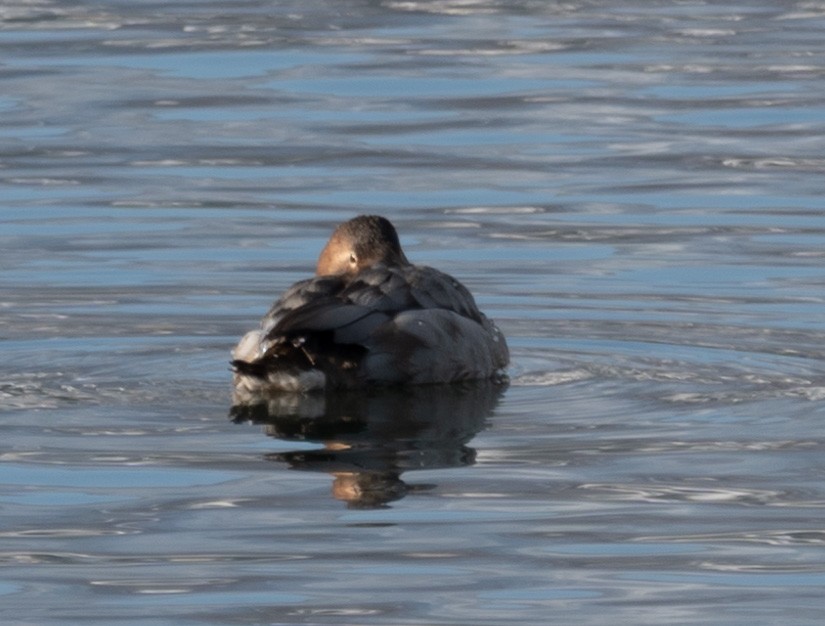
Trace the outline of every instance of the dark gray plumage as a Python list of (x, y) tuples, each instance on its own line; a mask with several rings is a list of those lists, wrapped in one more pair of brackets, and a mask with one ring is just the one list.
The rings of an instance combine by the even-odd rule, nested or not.
[(435, 269), (408, 263), (391, 224), (383, 218), (363, 215), (340, 226), (325, 247), (318, 264), (319, 276), (295, 284), (275, 303), (263, 320), (260, 329), (247, 334), (233, 352), (236, 389), (240, 391), (279, 390), (304, 391), (318, 387), (349, 388), (373, 385), (439, 383), (499, 376), (510, 359), (505, 339), (496, 326), (479, 311), (470, 292), (454, 278)]

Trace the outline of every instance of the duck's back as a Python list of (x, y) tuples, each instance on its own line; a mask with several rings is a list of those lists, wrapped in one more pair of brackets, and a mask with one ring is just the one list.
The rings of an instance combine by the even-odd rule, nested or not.
[(387, 267), (380, 265), (362, 271), (351, 279), (335, 276), (321, 276), (297, 283), (274, 305), (263, 321), (257, 336), (244, 338), (235, 353), (236, 379), (246, 377), (247, 386), (305, 389), (318, 386), (355, 387), (373, 384), (402, 384), (440, 383), (491, 377), (507, 365), (509, 358), (506, 342), (500, 332), (478, 309), (471, 294), (457, 280), (433, 268), (409, 265)]

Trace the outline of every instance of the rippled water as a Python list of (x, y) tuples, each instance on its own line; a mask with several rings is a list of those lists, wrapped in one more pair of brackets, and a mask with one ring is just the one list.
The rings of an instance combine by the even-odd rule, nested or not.
[[(825, 425), (825, 210), (825, 10), (821, 2), (508, 2), (492, 0), (350, 1), (61, 2), (17, 0), (0, 6), (0, 433), (0, 608), (15, 624), (575, 624), (820, 623), (825, 605)], [(459, 276), (508, 336), (513, 355), (509, 389), (473, 387), (286, 402), (251, 410), (232, 409), (227, 351), (288, 284), (311, 273), (315, 258), (334, 224), (362, 211), (384, 213), (397, 224), (409, 257)]]

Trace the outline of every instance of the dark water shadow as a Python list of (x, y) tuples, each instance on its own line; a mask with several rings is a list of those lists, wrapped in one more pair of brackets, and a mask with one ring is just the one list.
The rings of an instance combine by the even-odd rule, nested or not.
[(323, 449), (291, 451), (265, 454), (267, 460), (288, 464), (292, 469), (328, 473), (333, 476), (332, 495), (355, 508), (379, 508), (412, 492), (431, 489), (434, 485), (410, 485), (400, 478), (403, 473), (415, 470), (453, 468), (475, 463), (476, 451), (467, 445), (484, 427), (506, 388), (503, 384), (484, 381), (455, 385), (384, 389), (311, 395), (285, 394), (260, 398), (233, 406), (230, 416), (234, 422), (263, 424), (266, 435), (287, 441), (313, 442), (323, 444)]

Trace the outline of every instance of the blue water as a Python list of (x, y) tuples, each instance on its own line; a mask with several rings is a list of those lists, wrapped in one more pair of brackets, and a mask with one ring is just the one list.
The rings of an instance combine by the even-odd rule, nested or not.
[[(820, 624), (823, 611), (825, 471), (825, 184), (825, 10), (811, 2), (668, 3), (421, 0), (155, 3), (43, 1), (0, 6), (0, 462), (0, 609), (14, 624), (548, 624)], [(458, 276), (506, 334), (512, 351), (509, 388), (374, 394), (324, 402), (281, 400), (254, 412), (232, 409), (229, 350), (287, 286), (311, 273), (318, 253), (335, 224), (364, 211), (383, 213), (396, 223), (409, 258)]]

